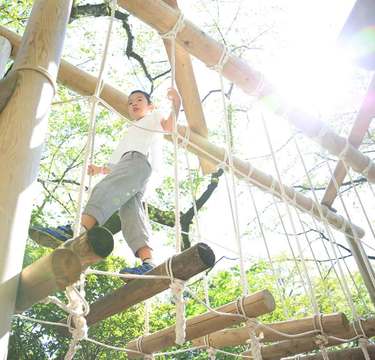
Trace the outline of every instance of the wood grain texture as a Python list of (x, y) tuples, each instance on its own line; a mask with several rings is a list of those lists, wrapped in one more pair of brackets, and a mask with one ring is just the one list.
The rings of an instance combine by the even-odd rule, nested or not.
[[(47, 117), (54, 92), (53, 87), (50, 80), (57, 76), (63, 45), (66, 27), (71, 7), (71, 0), (35, 0), (31, 14), (12, 69), (18, 72), (17, 85), (13, 92), (11, 97), (0, 114), (0, 162), (3, 169), (0, 176), (0, 230), (1, 234), (0, 249), (0, 321), (1, 342), (0, 347), (0, 358), (6, 358), (9, 329), (15, 305), (19, 274), (21, 270), (32, 206), (32, 184), (36, 180), (47, 124)], [(49, 79), (39, 71), (29, 70), (38, 68), (49, 74)]]
[[(186, 341), (203, 336), (223, 328), (239, 324), (246, 320), (237, 316), (225, 316), (217, 314), (213, 312), (207, 312), (186, 320)], [(253, 318), (271, 312), (275, 309), (275, 302), (271, 293), (267, 290), (263, 290), (245, 297), (243, 302), (246, 315), (250, 318)], [(172, 326), (155, 333), (142, 337), (142, 348), (144, 353), (153, 353), (174, 345), (175, 339), (175, 326)], [(238, 314), (237, 305), (236, 300), (215, 310), (226, 313)], [(127, 344), (127, 348), (133, 350), (137, 350), (137, 339)], [(129, 359), (139, 358), (139, 355), (132, 353), (128, 353)]]

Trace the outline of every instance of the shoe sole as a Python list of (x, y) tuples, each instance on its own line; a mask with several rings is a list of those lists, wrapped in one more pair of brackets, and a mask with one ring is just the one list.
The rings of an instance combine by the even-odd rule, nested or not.
[(62, 244), (64, 242), (58, 239), (57, 239), (51, 235), (40, 230), (31, 228), (29, 230), (29, 236), (33, 241), (42, 246), (54, 249), (58, 247)]

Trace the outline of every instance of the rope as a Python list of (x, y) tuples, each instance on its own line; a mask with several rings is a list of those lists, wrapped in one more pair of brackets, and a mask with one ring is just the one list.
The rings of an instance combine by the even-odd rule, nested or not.
[[(249, 292), (248, 285), (244, 263), (244, 259), (241, 241), (240, 237), (239, 220), (237, 199), (236, 188), (236, 184), (233, 169), (233, 162), (231, 140), (231, 133), (229, 123), (228, 111), (224, 91), (223, 68), (225, 64), (229, 58), (229, 54), (227, 49), (224, 45), (223, 51), (218, 63), (215, 68), (219, 73), (221, 92), (225, 125), (225, 137), (227, 149), (229, 168), (229, 172), (231, 180), (231, 188), (232, 192), (229, 191), (229, 187), (227, 187), (228, 199), (233, 202), (233, 208), (231, 205), (231, 210), (236, 241), (237, 246), (239, 255), (241, 280), (243, 295), (247, 295)], [(230, 199), (232, 195), (233, 199)]]
[(183, 298), (183, 294), (185, 289), (185, 281), (178, 279), (174, 277), (173, 272), (172, 265), (173, 257), (170, 257), (166, 263), (165, 269), (168, 276), (170, 277), (171, 281), (170, 287), (172, 292), (172, 296), (174, 301), (176, 305), (176, 325), (175, 327), (176, 337), (175, 344), (181, 345), (185, 342), (186, 332), (185, 304), (185, 302)]
[(14, 71), (20, 71), (24, 70), (29, 71), (34, 71), (38, 73), (48, 80), (53, 89), (53, 95), (54, 97), (57, 92), (57, 87), (56, 83), (55, 78), (52, 74), (49, 73), (49, 71), (41, 66), (37, 66), (27, 65), (28, 66), (23, 66), (15, 68)]

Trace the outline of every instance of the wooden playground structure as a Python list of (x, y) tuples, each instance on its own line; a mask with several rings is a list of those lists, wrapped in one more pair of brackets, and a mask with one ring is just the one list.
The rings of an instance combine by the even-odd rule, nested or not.
[[(0, 357), (6, 358), (12, 316), (25, 310), (50, 295), (75, 283), (82, 272), (111, 253), (114, 239), (107, 231), (98, 228), (65, 244), (22, 270), (22, 264), (32, 203), (31, 184), (36, 180), (46, 128), (47, 116), (56, 88), (56, 81), (81, 95), (91, 96), (95, 93), (97, 78), (61, 59), (64, 38), (72, 4), (72, 0), (36, 0), (23, 38), (0, 25), (0, 64), (5, 64), (9, 57), (15, 59), (12, 69), (0, 83), (0, 162), (7, 171), (0, 176), (0, 228), (2, 235), (0, 246), (0, 302), (1, 306), (0, 325), (1, 332)], [(208, 131), (198, 93), (190, 56), (194, 56), (209, 67), (217, 65), (223, 57), (224, 47), (185, 18), (184, 25), (175, 35), (175, 55), (170, 54), (170, 39), (163, 39), (170, 59), (174, 58), (176, 71), (176, 83), (181, 96), (189, 127), (178, 126), (179, 140), (188, 139), (187, 149), (198, 156), (204, 173), (209, 173), (223, 162), (231, 166), (235, 176), (281, 199), (344, 234), (352, 251), (371, 300), (375, 304), (375, 272), (360, 244), (364, 230), (330, 208), (347, 173), (343, 163), (366, 178), (370, 183), (375, 183), (375, 163), (358, 149), (375, 114), (375, 82), (373, 78), (349, 138), (342, 138), (319, 119), (284, 101), (265, 76), (236, 56), (229, 54), (220, 70), (222, 75), (248, 94), (256, 97), (267, 106), (267, 99), (272, 98), (277, 105), (271, 110), (288, 120), (308, 137), (317, 142), (332, 155), (339, 159), (334, 175), (321, 203), (300, 193), (245, 161), (233, 156), (230, 163), (225, 149), (215, 145), (208, 140)], [(245, 358), (251, 356), (258, 359), (278, 359), (341, 344), (336, 338), (347, 339), (370, 338), (375, 335), (375, 319), (365, 319), (361, 323), (349, 322), (344, 313), (328, 314), (264, 325), (251, 323), (256, 317), (273, 311), (277, 305), (271, 293), (266, 289), (187, 320), (185, 341), (192, 341), (194, 346), (218, 349), (247, 343), (252, 334), (262, 335), (267, 345), (243, 354)], [(166, 264), (162, 264), (148, 274), (165, 278), (132, 281), (95, 302), (86, 318), (88, 327), (168, 289), (170, 282)], [(118, 5), (162, 34), (173, 28), (180, 18), (176, 0), (117, 0)], [(215, 256), (208, 246), (200, 243), (173, 257), (171, 268), (173, 277), (184, 281), (214, 266)], [(129, 358), (137, 358), (155, 353), (175, 345), (176, 328), (170, 327), (134, 340), (127, 344)], [(97, 101), (127, 118), (127, 95), (105, 82)], [(329, 352), (329, 359), (364, 359), (363, 348)], [(372, 360), (375, 356), (375, 347), (368, 345), (367, 352)], [(322, 359), (321, 355), (304, 355), (300, 359)], [(327, 338), (323, 344), (316, 341), (317, 334)], [(60, 333), (70, 336), (64, 327)], [(243, 327), (232, 327), (245, 322)]]

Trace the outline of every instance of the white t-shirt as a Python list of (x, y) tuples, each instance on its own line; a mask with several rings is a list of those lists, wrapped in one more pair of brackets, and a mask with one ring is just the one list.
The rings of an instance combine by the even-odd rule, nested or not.
[(124, 153), (131, 151), (136, 151), (141, 153), (148, 157), (150, 163), (153, 169), (157, 171), (159, 168), (161, 149), (160, 141), (162, 137), (162, 131), (164, 131), (161, 124), (163, 117), (160, 112), (155, 111), (148, 114), (144, 117), (138, 120), (133, 122), (125, 135), (121, 140), (114, 151), (109, 160), (109, 164), (116, 164), (121, 158)]

